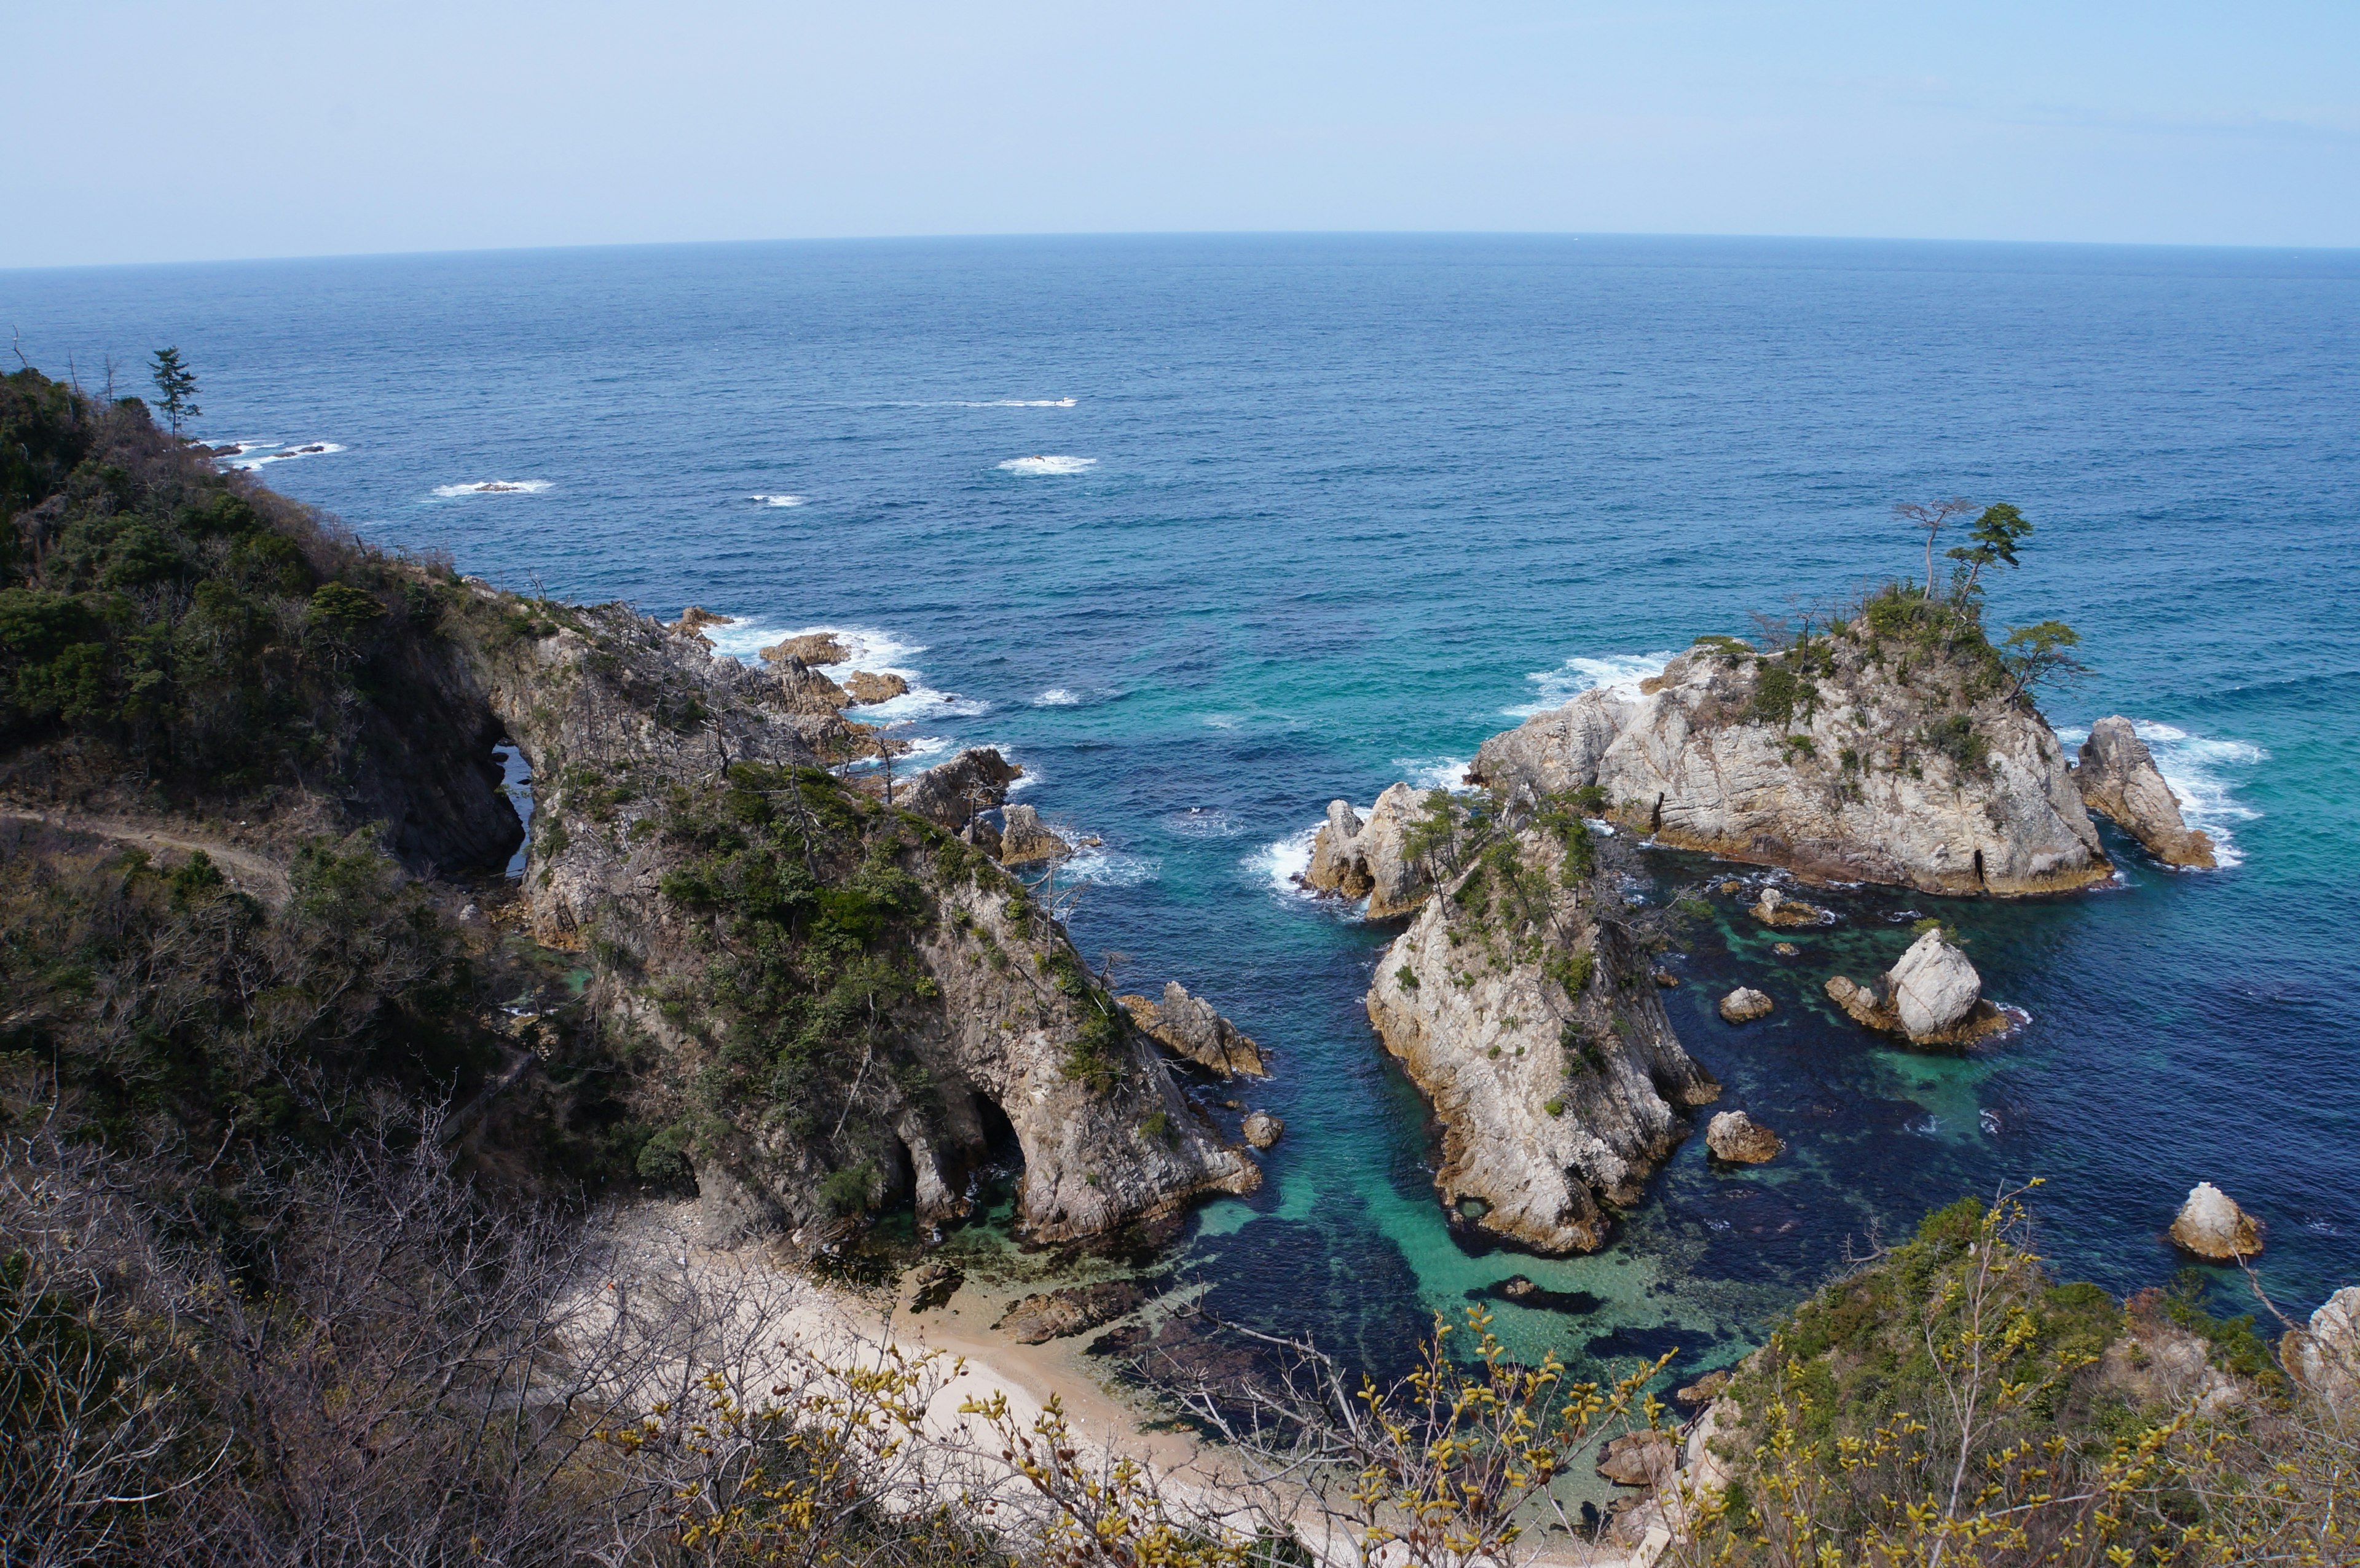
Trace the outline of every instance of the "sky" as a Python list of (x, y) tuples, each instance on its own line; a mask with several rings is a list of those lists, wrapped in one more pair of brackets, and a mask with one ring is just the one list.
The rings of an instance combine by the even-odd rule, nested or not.
[(2323, 246), (2360, 245), (2360, 0), (1821, 4), (1461, 0), (1457, 4), (977, 4), (972, 0), (672, 0), (668, 5), (186, 0), (0, 0), (8, 134), (0, 159), (0, 267), (628, 243), (969, 234), (1309, 231), (1616, 232)]

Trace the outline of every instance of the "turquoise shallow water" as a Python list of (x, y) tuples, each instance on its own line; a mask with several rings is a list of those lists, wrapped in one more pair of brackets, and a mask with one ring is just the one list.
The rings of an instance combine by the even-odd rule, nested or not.
[[(739, 647), (805, 626), (854, 627), (923, 688), (891, 711), (919, 740), (1002, 745), (1035, 776), (1025, 800), (1106, 840), (1072, 928), (1085, 952), (1125, 951), (1134, 984), (1182, 979), (1276, 1051), (1280, 1074), (1257, 1096), (1288, 1120), (1262, 1194), (1208, 1209), (1183, 1254), (1225, 1310), (1386, 1360), (1440, 1308), (1521, 1270), (1563, 1296), (1500, 1316), (1520, 1347), (1721, 1360), (1846, 1256), (1961, 1192), (2039, 1174), (2045, 1241), (2063, 1269), (2128, 1290), (2178, 1267), (2158, 1235), (2195, 1180), (2219, 1182), (2269, 1222), (2271, 1285), (2301, 1310), (2360, 1274), (2360, 971), (2347, 857), (2360, 823), (2360, 256), (1639, 239), (1211, 238), (692, 247), (0, 275), (0, 302), (45, 367), (178, 343), (203, 376), (209, 436), (342, 448), (266, 464), (264, 477), (388, 544), (437, 549), (508, 585), (745, 615)], [(2062, 729), (2118, 711), (2147, 723), (2166, 768), (2240, 862), (2217, 875), (2169, 875), (2125, 848), (2119, 887), (2032, 905), (1950, 907), (1994, 994), (2034, 1017), (2005, 1047), (1960, 1061), (1889, 1051), (1829, 1014), (1819, 982), (1882, 967), (1922, 900), (1847, 894), (1845, 926), (1780, 962), (1730, 902), (1685, 958), (1671, 1012), (1690, 1050), (1794, 1147), (1779, 1164), (1730, 1178), (1684, 1147), (1609, 1252), (1563, 1263), (1463, 1249), (1432, 1202), (1422, 1107), (1368, 1033), (1359, 999), (1385, 931), (1299, 898), (1282, 877), (1327, 800), (1443, 770), (1524, 709), (1747, 618), (1912, 565), (1892, 502), (1954, 492), (2016, 501), (2039, 525), (2024, 571), (1995, 587), (1995, 617), (2072, 620), (2098, 675), (2048, 704)], [(1732, 1030), (1709, 1003), (1741, 976), (1780, 1004), (1767, 1023)], [(1661, 855), (1661, 894), (1703, 867)]]

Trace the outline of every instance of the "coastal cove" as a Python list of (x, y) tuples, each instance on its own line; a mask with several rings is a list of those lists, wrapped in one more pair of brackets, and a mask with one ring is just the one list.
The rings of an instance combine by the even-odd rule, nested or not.
[[(1482, 1299), (1514, 1348), (1623, 1362), (1679, 1347), (1683, 1372), (1732, 1360), (1843, 1260), (1960, 1194), (2038, 1176), (2041, 1239), (2059, 1273), (2127, 1292), (2180, 1267), (2161, 1235), (2191, 1185), (2216, 1182), (2269, 1225), (2265, 1279), (2302, 1312), (2360, 1271), (2349, 846), (2360, 838), (2360, 261), (2338, 256), (1716, 241), (1336, 239), (945, 242), (577, 252), (0, 275), (28, 350), (52, 367), (175, 341), (206, 376), (206, 434), (382, 546), (437, 551), (505, 587), (736, 617), (713, 641), (742, 658), (792, 632), (835, 626), (913, 689), (869, 711), (929, 759), (992, 744), (1026, 768), (1021, 797), (1052, 823), (1102, 839), (1060, 872), (1087, 884), (1069, 927), (1084, 957), (1125, 953), (1124, 989), (1182, 982), (1262, 1044), (1273, 1072), (1246, 1097), (1285, 1120), (1259, 1192), (1207, 1203), (1169, 1259), (1223, 1314), (1396, 1366), (1435, 1312)], [(1794, 937), (1747, 918), (1766, 875), (1681, 851), (1643, 851), (1633, 897), (1658, 907), (1734, 877), (1681, 932), (1662, 1003), (1686, 1050), (1789, 1149), (1767, 1167), (1717, 1170), (1689, 1138), (1595, 1256), (1543, 1260), (1455, 1232), (1434, 1198), (1426, 1109), (1371, 1033), (1362, 1002), (1377, 955), (1400, 930), (1295, 886), (1328, 799), (1454, 780), (1484, 739), (1596, 682), (1633, 681), (1694, 639), (1913, 565), (1890, 503), (1956, 491), (2016, 503), (2038, 528), (2019, 571), (1993, 587), (1992, 621), (2070, 620), (2097, 676), (2043, 702), (2069, 746), (2103, 714), (2137, 719), (2196, 824), (2225, 845), (2217, 872), (2170, 872), (2105, 823), (2112, 884), (2004, 903), (1867, 887), (1808, 890), (1840, 922)], [(1913, 1053), (1859, 1029), (1824, 997), (1826, 977), (1882, 971), (1927, 914), (1956, 928), (1991, 996), (2030, 1016), (2020, 1030), (1960, 1056)], [(1769, 1018), (1733, 1027), (1713, 1007), (1738, 984), (1772, 997)], [(1519, 1272), (1549, 1293), (1520, 1305), (1495, 1290)]]

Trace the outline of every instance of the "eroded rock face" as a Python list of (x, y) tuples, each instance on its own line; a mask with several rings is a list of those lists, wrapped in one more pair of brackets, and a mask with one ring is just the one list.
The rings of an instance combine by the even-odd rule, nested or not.
[(2186, 1252), (2213, 1261), (2230, 1261), (2258, 1256), (2263, 1248), (2262, 1226), (2227, 1194), (2209, 1182), (2200, 1182), (2190, 1193), (2169, 1232), (2170, 1241)]
[(1733, 1024), (1742, 1024), (1769, 1015), (1773, 1010), (1774, 1005), (1770, 997), (1759, 990), (1741, 986), (1727, 994), (1719, 1004), (1720, 1014), (1727, 1021)]
[(1463, 1214), (1480, 1203), (1474, 1225), (1546, 1254), (1594, 1250), (1605, 1242), (1609, 1222), (1600, 1202), (1635, 1203), (1644, 1181), (1687, 1129), (1681, 1109), (1710, 1102), (1721, 1086), (1686, 1053), (1666, 1018), (1643, 951), (1620, 920), (1622, 908), (1604, 877), (1581, 877), (1566, 887), (1562, 842), (1530, 829), (1514, 839), (1519, 888), (1501, 888), (1499, 868), (1478, 862), (1429, 900), (1379, 961), (1367, 1007), (1381, 1040), (1426, 1096), (1443, 1130), (1435, 1181), (1444, 1205)]
[(1758, 1164), (1773, 1160), (1784, 1149), (1783, 1142), (1773, 1131), (1753, 1121), (1744, 1111), (1728, 1111), (1713, 1116), (1705, 1135), (1709, 1149), (1715, 1158), (1732, 1163)]
[(1143, 1031), (1180, 1056), (1226, 1078), (1240, 1075), (1267, 1077), (1268, 1067), (1259, 1045), (1203, 1000), (1190, 996), (1177, 982), (1166, 982), (1160, 1003), (1134, 994), (1118, 998)]
[(1422, 810), (1422, 796), (1407, 783), (1395, 783), (1381, 794), (1364, 822), (1344, 800), (1330, 801), (1327, 821), (1315, 838), (1312, 857), (1305, 879), (1312, 887), (1350, 898), (1368, 897), (1370, 920), (1390, 919), (1409, 912), (1426, 898), (1429, 889), (1424, 867), (1407, 854), (1406, 840), (1409, 829)]
[(1073, 846), (1041, 822), (1034, 808), (1021, 803), (1005, 808), (1002, 813), (1000, 856), (1003, 865), (1016, 865), (1064, 858), (1073, 854)]
[(965, 832), (978, 812), (997, 808), (1004, 802), (1008, 786), (1022, 774), (1021, 768), (1008, 762), (995, 747), (964, 749), (956, 757), (931, 768), (903, 787), (898, 800), (902, 807), (954, 833)]
[(2114, 821), (2165, 863), (2175, 866), (2213, 868), (2217, 864), (2212, 841), (2203, 832), (2187, 828), (2178, 800), (2156, 767), (2151, 753), (2125, 717), (2112, 716), (2097, 720), (2081, 750), (2073, 778), (2087, 806)]
[(1896, 884), (1938, 893), (2020, 895), (2091, 886), (2112, 873), (2058, 741), (2030, 704), (2005, 698), (1972, 662), (1885, 643), (1857, 623), (1846, 636), (1814, 639), (1808, 650), (1763, 656), (1730, 644), (1701, 646), (1676, 658), (1635, 701), (1601, 687), (1483, 744), (1470, 776), (1503, 790), (1553, 794), (1594, 786), (1604, 791), (1612, 819), (1666, 844), (1790, 868), (1810, 878)]
[(1241, 1125), (1241, 1134), (1250, 1146), (1260, 1151), (1274, 1146), (1284, 1133), (1284, 1124), (1282, 1119), (1265, 1111), (1256, 1110), (1246, 1116)]
[(2311, 1315), (2307, 1331), (2289, 1331), (2282, 1342), (2280, 1360), (2291, 1376), (2342, 1413), (2360, 1409), (2360, 1287), (2344, 1287)]
[[(973, 751), (913, 780), (898, 797), (896, 864), (927, 912), (907, 931), (904, 957), (930, 985), (901, 1000), (880, 1026), (903, 1065), (923, 1069), (923, 1089), (847, 1061), (824, 1084), (826, 1105), (753, 1105), (691, 1156), (700, 1196), (719, 1234), (780, 1234), (798, 1248), (818, 1247), (842, 1226), (822, 1182), (866, 1168), (869, 1208), (912, 1203), (923, 1221), (963, 1213), (967, 1173), (989, 1154), (987, 1107), (1006, 1119), (1025, 1160), (1017, 1202), (1019, 1228), (1043, 1242), (1081, 1239), (1175, 1211), (1199, 1192), (1252, 1191), (1261, 1173), (1180, 1092), (1162, 1057), (1093, 986), (1061, 931), (1007, 875), (946, 836), (974, 813), (973, 792), (1002, 791), (1014, 772), (996, 752)], [(726, 1021), (703, 1010), (668, 1013), (651, 996), (666, 985), (696, 996), (711, 961), (692, 917), (665, 896), (664, 877), (676, 864), (663, 827), (672, 790), (708, 791), (722, 767), (747, 762), (803, 768), (801, 789), (778, 791), (774, 810), (806, 820), (822, 839), (885, 809), (813, 775), (825, 747), (840, 748), (844, 721), (792, 710), (775, 680), (619, 605), (551, 609), (552, 633), (478, 644), (470, 652), (490, 707), (541, 780), (523, 891), (538, 942), (593, 953), (592, 1001), (615, 1025), (645, 1034), (682, 1083), (715, 1062), (727, 1042)], [(1101, 1041), (1093, 1072), (1072, 1071), (1080, 1041)], [(486, 625), (498, 625), (500, 595), (482, 587)], [(651, 1116), (678, 1116), (678, 1105), (650, 1105)], [(1073, 985), (1043, 985), (1051, 972), (1076, 977)]]

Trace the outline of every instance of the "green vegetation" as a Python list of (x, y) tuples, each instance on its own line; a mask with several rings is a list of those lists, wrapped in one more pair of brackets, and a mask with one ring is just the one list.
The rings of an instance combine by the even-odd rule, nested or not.
[(158, 406), (165, 414), (173, 437), (179, 438), (183, 422), (202, 413), (196, 402), (197, 380), (193, 371), (183, 364), (177, 346), (157, 350), (152, 358), (152, 377), (159, 395)]
[(0, 753), (65, 740), (80, 747), (79, 768), (126, 773), (166, 802), (197, 806), (294, 785), (335, 800), (354, 794), (389, 735), (436, 751), (435, 715), (417, 703), (411, 672), (435, 660), (446, 590), (429, 574), (395, 562), (276, 496), (214, 471), (209, 460), (158, 433), (136, 400), (103, 409), (29, 369), (0, 378)]
[(0, 1033), (0, 1061), (21, 1095), (37, 1081), (59, 1094), (83, 1132), (128, 1149), (165, 1133), (205, 1146), (289, 1140), (316, 1149), (368, 1111), (368, 1092), (389, 1087), (421, 1098), (469, 1091), (499, 1060), (486, 1021), (498, 974), (497, 954), (478, 951), (365, 839), (312, 842), (295, 856), (289, 902), (276, 912), (232, 887), (202, 852), (169, 871), (138, 850), (77, 847), (42, 829), (9, 827), (0, 851), (0, 992), (10, 998)]

